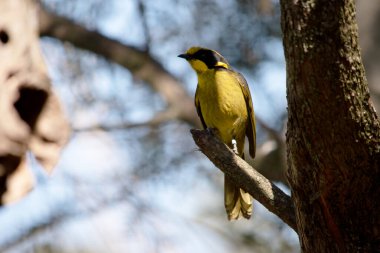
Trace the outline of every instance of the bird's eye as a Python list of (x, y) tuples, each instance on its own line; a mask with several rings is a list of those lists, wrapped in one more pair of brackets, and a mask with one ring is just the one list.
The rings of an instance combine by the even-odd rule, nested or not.
[(208, 56), (209, 55), (205, 52), (204, 51), (201, 55), (202, 58), (207, 58)]

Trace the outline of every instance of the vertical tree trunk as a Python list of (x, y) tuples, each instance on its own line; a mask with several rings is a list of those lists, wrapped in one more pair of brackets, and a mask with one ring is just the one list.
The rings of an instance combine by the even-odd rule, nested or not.
[(374, 109), (369, 100), (369, 93), (359, 50), (354, 0), (291, 0), (281, 0), (282, 16), (282, 25), (287, 71), (287, 93), (289, 118), (287, 135), (288, 177), (296, 210), (297, 224), (302, 250), (306, 252), (380, 252), (380, 173), (380, 138), (379, 123)]

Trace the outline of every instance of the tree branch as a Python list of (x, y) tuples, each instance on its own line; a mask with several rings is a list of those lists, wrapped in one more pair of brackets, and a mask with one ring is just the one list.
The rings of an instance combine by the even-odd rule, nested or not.
[(217, 138), (206, 130), (198, 130), (192, 129), (191, 132), (195, 142), (203, 153), (222, 171), (230, 177), (236, 184), (244, 189), (248, 192), (258, 201), (270, 211), (276, 215), (297, 232), (296, 220), (293, 203), (290, 197), (253, 168), (241, 158), (233, 153), (228, 147)]

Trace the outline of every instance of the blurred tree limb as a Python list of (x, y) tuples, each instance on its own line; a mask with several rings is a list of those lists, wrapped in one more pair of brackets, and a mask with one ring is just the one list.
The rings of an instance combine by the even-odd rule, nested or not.
[(198, 117), (195, 111), (193, 99), (189, 96), (181, 85), (179, 81), (175, 78), (157, 61), (147, 52), (143, 51), (131, 46), (126, 45), (102, 35), (98, 32), (89, 30), (67, 18), (55, 14), (47, 10), (41, 5), (39, 16), (40, 20), (40, 34), (43, 36), (48, 36), (72, 43), (76, 47), (91, 51), (112, 61), (128, 69), (134, 77), (143, 81), (160, 94), (176, 118), (187, 122), (192, 125), (200, 125)]
[[(126, 200), (126, 192), (129, 199), (137, 198), (131, 190), (125, 186), (120, 186), (120, 188), (112, 194), (105, 196), (100, 193), (106, 189), (115, 189), (114, 179), (111, 183), (102, 184), (102, 187), (92, 185), (89, 183), (82, 185), (70, 178), (69, 181), (59, 187), (70, 189), (66, 191), (66, 196), (52, 198), (50, 195), (48, 186), (44, 190), (47, 197), (43, 202), (42, 209), (48, 208), (50, 215), (45, 214), (44, 219), (37, 219), (36, 222), (28, 223), (24, 229), (23, 233), (13, 232), (11, 235), (3, 236), (0, 241), (0, 252), (12, 251), (12, 248), (18, 245), (24, 241), (29, 240), (43, 231), (50, 228), (61, 224), (69, 218), (78, 217), (86, 215), (90, 215), (99, 211), (99, 206), (105, 206), (110, 207)], [(27, 206), (30, 199), (25, 202), (16, 203), (14, 207), (5, 207), (2, 211), (1, 209), (2, 214), (12, 212), (12, 208), (18, 208)], [(10, 215), (4, 215), (0, 217), (0, 224), (6, 221), (3, 220)], [(29, 214), (26, 211), (23, 217), (25, 219), (30, 218)], [(55, 201), (59, 202), (61, 206), (65, 205), (65, 208), (59, 207), (55, 203)], [(34, 212), (37, 210), (42, 207), (33, 207)], [(83, 199), (87, 199), (91, 201), (83, 201)], [(13, 221), (14, 225), (19, 221)], [(149, 207), (143, 206), (145, 208)]]
[(233, 153), (231, 149), (230, 149), (215, 136), (207, 130), (199, 130), (193, 129), (191, 132), (195, 142), (203, 153), (222, 171), (230, 177), (236, 184), (238, 186), (244, 189), (248, 192), (258, 201), (270, 211), (276, 215), (297, 232), (296, 220), (293, 203), (290, 197), (253, 168), (241, 158)]

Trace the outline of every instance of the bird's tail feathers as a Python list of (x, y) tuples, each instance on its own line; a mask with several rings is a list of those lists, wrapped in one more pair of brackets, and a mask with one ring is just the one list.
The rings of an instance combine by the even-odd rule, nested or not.
[(238, 187), (236, 187), (229, 177), (225, 176), (224, 196), (225, 200), (225, 206), (229, 221), (230, 220), (235, 220), (241, 217), (248, 219), (252, 216), (252, 199), (251, 195)]

